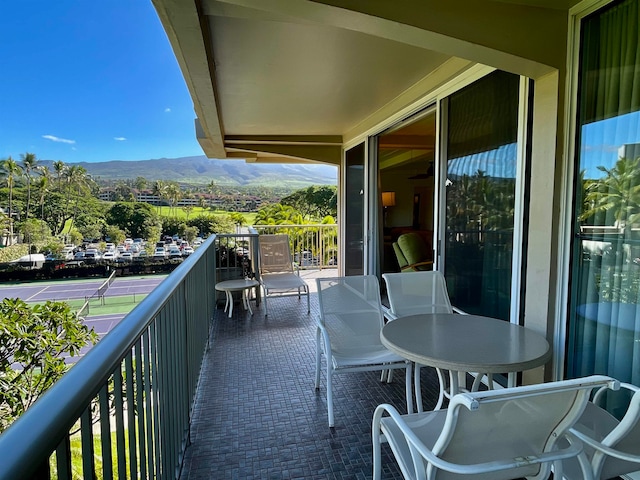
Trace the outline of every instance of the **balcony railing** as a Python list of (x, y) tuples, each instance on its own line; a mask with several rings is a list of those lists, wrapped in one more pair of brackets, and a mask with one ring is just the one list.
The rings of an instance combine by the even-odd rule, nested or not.
[(45, 478), (69, 479), (74, 478), (178, 478), (189, 436), (192, 408), (202, 361), (208, 346), (209, 327), (216, 305), (213, 287), (217, 281), (258, 274), (258, 233), (289, 233), (301, 268), (336, 267), (330, 258), (337, 258), (337, 225), (252, 227), (248, 233), (212, 236), (177, 268), (10, 427), (0, 437), (0, 479)]
[(252, 227), (257, 233), (272, 234), (288, 234), (290, 239), (294, 262), (302, 269), (336, 268), (338, 255), (338, 226), (334, 224), (313, 224), (311, 225), (256, 225)]
[[(203, 357), (207, 348), (210, 320), (213, 315), (215, 297), (210, 293), (216, 281), (216, 238), (212, 236), (96, 345), (0, 437), (0, 479), (45, 478), (71, 479), (73, 466), (73, 477), (95, 478), (95, 472), (101, 472), (103, 478), (177, 478), (189, 436), (191, 410)], [(77, 460), (72, 459), (72, 446), (78, 444), (82, 450)]]

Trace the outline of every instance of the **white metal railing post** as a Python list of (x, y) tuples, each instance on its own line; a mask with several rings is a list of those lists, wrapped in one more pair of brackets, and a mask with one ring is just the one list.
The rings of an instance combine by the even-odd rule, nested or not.
[(300, 269), (337, 268), (338, 246), (338, 224), (309, 224), (307, 225), (253, 225), (250, 230), (262, 234), (288, 234), (291, 242), (293, 256)]

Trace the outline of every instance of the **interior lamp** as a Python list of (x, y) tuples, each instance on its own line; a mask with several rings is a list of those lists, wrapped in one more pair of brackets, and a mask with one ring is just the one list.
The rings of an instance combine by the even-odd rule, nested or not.
[(395, 192), (390, 191), (388, 192), (382, 192), (382, 204), (385, 209), (388, 207), (394, 206), (396, 205), (395, 196)]
[(386, 192), (382, 192), (382, 203), (384, 210), (383, 223), (383, 227), (387, 229), (388, 218), (387, 220), (388, 214), (388, 208), (396, 205), (395, 192), (391, 191)]

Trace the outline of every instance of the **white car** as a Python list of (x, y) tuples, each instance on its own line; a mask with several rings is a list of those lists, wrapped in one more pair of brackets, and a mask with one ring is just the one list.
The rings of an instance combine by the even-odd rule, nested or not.
[(172, 258), (177, 258), (182, 256), (182, 253), (178, 247), (174, 245), (171, 245), (169, 248), (169, 257)]
[(130, 252), (122, 252), (124, 253), (120, 254), (118, 261), (123, 262), (131, 262), (133, 259), (133, 254)]
[(103, 254), (102, 259), (106, 261), (112, 261), (116, 260), (118, 256), (115, 250), (110, 250), (108, 251), (107, 251)]
[(184, 256), (188, 256), (194, 253), (194, 249), (190, 246), (187, 246), (182, 249), (182, 255)]
[(161, 258), (163, 259), (167, 257), (167, 253), (164, 247), (156, 247), (153, 256), (153, 258)]

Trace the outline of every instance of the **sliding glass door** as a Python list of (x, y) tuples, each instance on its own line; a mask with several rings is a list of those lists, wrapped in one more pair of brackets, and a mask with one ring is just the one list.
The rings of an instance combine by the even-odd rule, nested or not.
[[(522, 195), (517, 186), (518, 158), (519, 76), (497, 70), (452, 95), (446, 101), (446, 137), (444, 157), (446, 161), (444, 228), (442, 243), (444, 247), (444, 271), (452, 304), (467, 312), (510, 321), (516, 199), (516, 195)], [(522, 225), (523, 212), (519, 212), (519, 225)]]
[(344, 181), (345, 189), (345, 206), (344, 210), (345, 240), (344, 267), (345, 275), (362, 275), (365, 271), (365, 166), (365, 144), (361, 143), (345, 152), (345, 177)]
[(627, 0), (614, 3), (582, 19), (580, 33), (580, 58), (574, 180), (575, 185), (568, 338), (567, 377), (576, 377), (597, 373), (610, 375), (622, 381), (640, 385), (640, 50), (638, 37), (640, 8), (637, 0)]

